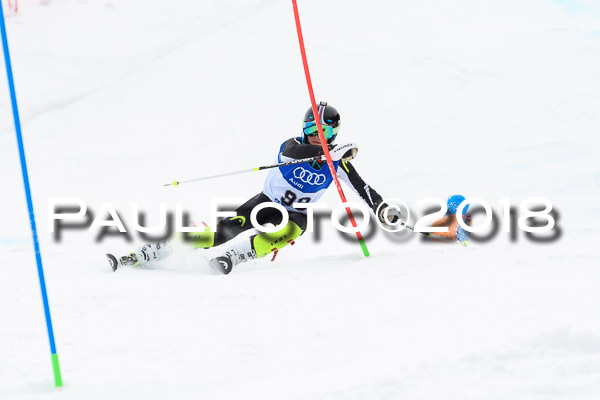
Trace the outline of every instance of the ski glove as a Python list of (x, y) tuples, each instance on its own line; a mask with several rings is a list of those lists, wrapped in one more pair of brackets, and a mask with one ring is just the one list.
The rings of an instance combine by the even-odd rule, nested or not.
[[(383, 203), (379, 208), (378, 219), (383, 223), (387, 225), (391, 225), (395, 223), (399, 220), (401, 216), (401, 212), (395, 207), (390, 207), (387, 203)], [(386, 211), (387, 209), (387, 220), (385, 217)]]
[(357, 145), (350, 143), (343, 144), (334, 144), (330, 149), (330, 154), (333, 161), (338, 161), (342, 160), (345, 161), (349, 161), (353, 159), (356, 155), (358, 150)]

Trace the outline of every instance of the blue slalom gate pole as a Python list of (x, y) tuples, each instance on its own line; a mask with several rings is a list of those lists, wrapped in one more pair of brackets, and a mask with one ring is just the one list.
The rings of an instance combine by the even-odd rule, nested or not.
[(58, 357), (56, 350), (49, 306), (38, 239), (31, 193), (22, 136), (14, 83), (11, 64), (3, 10), (0, 1), (0, 28), (4, 53), (6, 69), (13, 113), (14, 122), (18, 145), (22, 172), (23, 180), (31, 227), (40, 285), (51, 352), (51, 357), (54, 375), (55, 387), (63, 387)]

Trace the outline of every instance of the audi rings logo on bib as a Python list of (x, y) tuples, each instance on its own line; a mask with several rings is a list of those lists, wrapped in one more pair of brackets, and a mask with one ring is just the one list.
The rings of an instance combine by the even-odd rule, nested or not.
[(293, 172), (293, 176), (301, 181), (310, 185), (320, 185), (324, 184), (327, 178), (324, 174), (320, 174), (309, 171), (301, 167), (297, 167)]

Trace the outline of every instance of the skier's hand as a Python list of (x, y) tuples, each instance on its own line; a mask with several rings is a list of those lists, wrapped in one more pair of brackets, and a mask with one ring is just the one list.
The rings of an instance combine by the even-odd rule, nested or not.
[[(400, 210), (395, 207), (390, 207), (387, 203), (383, 203), (379, 208), (378, 219), (383, 223), (387, 225), (391, 225), (395, 223), (400, 219), (401, 215)], [(387, 219), (385, 216), (387, 211)]]
[(338, 161), (342, 160), (345, 161), (349, 161), (355, 158), (358, 148), (356, 144), (350, 143), (346, 143), (344, 144), (334, 144), (330, 149), (330, 154), (333, 161)]

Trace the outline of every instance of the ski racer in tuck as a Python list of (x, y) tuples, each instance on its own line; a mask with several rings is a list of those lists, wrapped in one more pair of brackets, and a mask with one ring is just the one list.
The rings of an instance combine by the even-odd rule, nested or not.
[[(280, 211), (272, 207), (263, 208), (256, 215), (257, 222), (262, 225), (270, 223), (281, 229), (271, 233), (258, 233), (245, 240), (230, 247), (219, 256), (209, 262), (212, 267), (226, 274), (230, 272), (234, 266), (252, 259), (261, 258), (279, 250), (296, 240), (307, 229), (307, 209), (294, 208), (294, 203), (306, 203), (318, 201), (333, 181), (331, 174), (326, 162), (320, 160), (272, 168), (264, 181), (263, 190), (236, 209), (236, 216), (227, 218), (218, 223), (214, 233), (207, 226), (203, 232), (188, 234), (189, 242), (196, 248), (208, 248), (221, 245), (233, 239), (241, 233), (253, 228), (250, 222), (250, 214), (257, 205), (267, 202), (273, 202), (282, 205), (288, 211), (289, 221), (285, 226), (279, 227), (283, 218)], [(325, 102), (321, 102), (318, 108), (318, 113), (337, 176), (358, 194), (364, 203), (375, 212), (379, 211), (377, 218), (383, 223), (389, 225), (394, 224), (400, 217), (400, 211), (383, 203), (382, 197), (362, 179), (350, 161), (356, 155), (357, 147), (352, 143), (338, 145), (333, 143), (339, 131), (341, 123), (340, 115), (336, 109)], [(301, 137), (290, 138), (279, 147), (278, 163), (321, 156), (323, 152), (312, 108), (308, 108), (304, 117)], [(120, 258), (107, 254), (110, 263), (114, 271), (120, 265), (142, 265), (148, 262), (160, 260), (171, 254), (171, 250), (165, 241), (141, 246), (138, 250)]]

